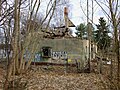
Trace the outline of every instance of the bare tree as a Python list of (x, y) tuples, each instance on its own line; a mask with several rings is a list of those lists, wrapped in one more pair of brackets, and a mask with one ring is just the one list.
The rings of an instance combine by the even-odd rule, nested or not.
[[(4, 9), (4, 10), (4, 14), (2, 11), (0, 21), (2, 26), (3, 25), (6, 23), (7, 28), (5, 29), (5, 33), (7, 38), (10, 38), (11, 42), (10, 43), (12, 47), (12, 53), (13, 51), (12, 58), (9, 63), (9, 65), (7, 69), (7, 73), (6, 80), (4, 85), (4, 89), (7, 90), (9, 87), (10, 81), (11, 76), (13, 76), (12, 83), (13, 81), (13, 87), (15, 87), (15, 84), (14, 79), (15, 75), (20, 75), (26, 73), (29, 68), (31, 63), (34, 58), (35, 53), (38, 49), (38, 44), (39, 38), (42, 38), (42, 34), (38, 33), (41, 32), (44, 24), (45, 23), (47, 22), (46, 29), (47, 29), (50, 23), (52, 16), (53, 16), (56, 5), (56, 0), (52, 1), (53, 0), (50, 0), (50, 4), (48, 3), (49, 4), (45, 6), (47, 7), (49, 5), (49, 8), (44, 9), (46, 10), (46, 13), (41, 21), (41, 22), (37, 28), (37, 32), (36, 29), (36, 23), (32, 23), (32, 21), (36, 21), (38, 14), (40, 11), (41, 6), (42, 2), (41, 0), (27, 0), (29, 1), (23, 0), (14, 0), (12, 4), (8, 4), (10, 3), (7, 1), (6, 2), (9, 7), (10, 8), (4, 8), (5, 6), (0, 9), (3, 9)], [(23, 34), (21, 34), (22, 30), (21, 17), (25, 11), (26, 14), (25, 8), (28, 12), (24, 17), (26, 17), (27, 23), (24, 27), (25, 33)], [(28, 50), (30, 54), (30, 58), (29, 56), (27, 63), (24, 56), (26, 54), (26, 50)], [(14, 22), (14, 26), (13, 24)]]
[[(60, 27), (64, 25), (63, 21), (64, 23), (64, 14), (63, 16), (64, 8), (65, 6), (69, 8), (70, 9), (71, 5), (70, 7), (70, 2), (67, 0), (57, 0), (57, 2), (55, 12), (53, 16), (52, 22), (53, 21), (51, 24), (51, 25), (55, 25), (53, 27), (55, 26)], [(68, 11), (70, 12), (70, 10)], [(54, 22), (54, 23), (53, 24), (53, 22)]]
[[(117, 67), (118, 68), (117, 73), (117, 82), (118, 90), (120, 89), (120, 81), (119, 83), (120, 79), (120, 63), (119, 52), (119, 48), (118, 33), (118, 27), (120, 23), (118, 19), (119, 19), (119, 15), (120, 11), (119, 12), (120, 8), (119, 5), (120, 1), (118, 0), (106, 0), (102, 2), (102, 3), (97, 0), (95, 0), (98, 5), (100, 6), (103, 11), (107, 16), (110, 20), (112, 24), (112, 27), (114, 31), (114, 51), (116, 56), (115, 59), (116, 59), (118, 64)], [(109, 11), (109, 12), (106, 11), (103, 7), (102, 4), (103, 6), (103, 2), (106, 8), (107, 6), (107, 8)], [(108, 13), (110, 12), (110, 13), (109, 15)]]

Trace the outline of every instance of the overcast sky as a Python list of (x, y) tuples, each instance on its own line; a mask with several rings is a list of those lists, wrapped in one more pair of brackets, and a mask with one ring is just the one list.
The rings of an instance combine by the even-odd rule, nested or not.
[[(81, 5), (85, 13), (87, 12), (87, 3), (86, 5), (87, 0), (70, 0), (70, 2), (72, 9), (70, 13), (71, 13), (70, 17), (73, 22), (75, 25), (79, 25), (81, 23), (85, 23), (88, 21), (86, 20), (87, 18), (83, 12), (81, 8)], [(94, 23), (98, 23), (98, 19), (101, 17), (105, 17), (106, 18), (103, 12), (99, 6), (94, 2), (94, 21), (93, 19)], [(89, 18), (91, 18), (91, 12), (92, 14), (91, 10), (92, 11), (91, 5), (91, 1), (93, 0), (89, 0)]]

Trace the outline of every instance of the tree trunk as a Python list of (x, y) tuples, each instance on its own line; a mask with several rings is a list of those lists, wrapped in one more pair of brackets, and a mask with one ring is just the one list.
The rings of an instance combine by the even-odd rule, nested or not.
[(112, 1), (113, 0), (109, 0), (109, 4), (110, 10), (112, 21), (114, 32), (115, 40), (115, 44), (114, 48), (116, 48), (114, 50), (116, 55), (116, 59), (118, 63), (117, 69), (118, 67), (117, 74), (117, 82), (118, 90), (120, 90), (120, 66), (119, 53), (119, 47), (118, 34), (118, 27), (116, 17), (115, 19), (116, 13), (113, 12)]
[(1, 15), (2, 5), (1, 0), (0, 1), (0, 17)]
[[(13, 54), (11, 62), (9, 62), (9, 65), (7, 69), (7, 75), (6, 80), (4, 86), (4, 90), (8, 90), (9, 86), (9, 80), (12, 74), (13, 74), (13, 79), (16, 71), (17, 69), (18, 71), (18, 33), (19, 35), (18, 31), (18, 27), (19, 29), (18, 24), (18, 12), (17, 8), (18, 4), (18, 0), (15, 0), (15, 7), (14, 5), (15, 9), (14, 13), (15, 11), (14, 16), (14, 29), (13, 33), (12, 44), (11, 42), (13, 49)], [(14, 87), (14, 83), (13, 81), (13, 85)]]

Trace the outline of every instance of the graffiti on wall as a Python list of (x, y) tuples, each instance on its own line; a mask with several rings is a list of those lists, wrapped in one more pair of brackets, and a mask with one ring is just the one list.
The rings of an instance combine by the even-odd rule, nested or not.
[(62, 51), (58, 51), (56, 52), (52, 52), (52, 55), (51, 55), (53, 59), (67, 59), (68, 58), (67, 53), (68, 52)]

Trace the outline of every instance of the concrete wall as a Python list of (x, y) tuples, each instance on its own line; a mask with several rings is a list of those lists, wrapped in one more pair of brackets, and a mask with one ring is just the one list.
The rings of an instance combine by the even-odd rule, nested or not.
[(87, 45), (87, 50), (88, 48), (88, 41), (87, 40), (83, 40), (85, 41), (75, 38), (71, 38), (65, 39), (67, 38), (64, 38), (60, 39), (40, 39), (39, 42), (39, 48), (46, 47), (44, 46), (49, 47), (53, 48), (52, 49), (52, 52), (60, 52), (64, 51), (67, 52), (68, 58), (69, 59), (71, 59), (73, 63), (74, 61), (75, 63), (75, 59), (77, 59), (81, 64), (83, 67), (85, 65), (87, 61), (86, 62), (86, 58), (88, 55), (88, 50), (86, 51), (86, 47)]

